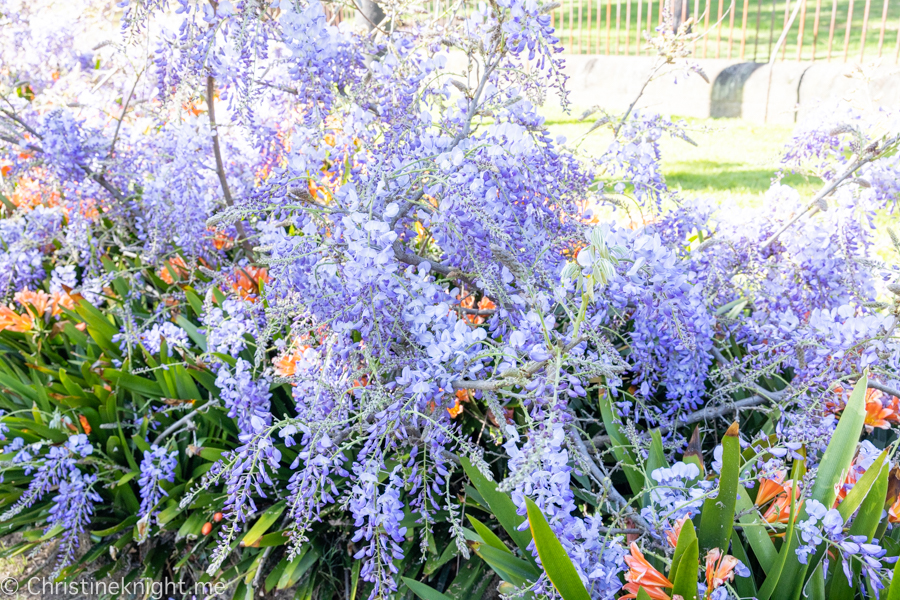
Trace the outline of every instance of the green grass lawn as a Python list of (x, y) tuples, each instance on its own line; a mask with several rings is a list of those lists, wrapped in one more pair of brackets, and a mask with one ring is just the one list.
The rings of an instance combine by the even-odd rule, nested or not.
[[(796, 60), (798, 55), (798, 40), (801, 23), (803, 27), (801, 60), (812, 60), (815, 36), (815, 60), (828, 59), (829, 37), (832, 37), (831, 61), (843, 61), (846, 28), (848, 17), (851, 23), (847, 59), (852, 62), (859, 60), (863, 42), (863, 26), (868, 12), (865, 40), (865, 61), (873, 60), (881, 52), (885, 64), (895, 64), (900, 23), (900, 3), (895, 0), (800, 0), (806, 3), (804, 16), (802, 7), (790, 29), (784, 49), (778, 54), (788, 60)], [(733, 25), (731, 15), (732, 0), (686, 0), (689, 14), (701, 15), (702, 29), (710, 29), (709, 34), (693, 46), (693, 56), (700, 58), (738, 58), (741, 46), (743, 18), (746, 11), (747, 20), (743, 59), (767, 62), (797, 0), (734, 0)], [(651, 30), (659, 22), (660, 0), (632, 0), (562, 0), (561, 5), (552, 15), (557, 34), (567, 52), (589, 54), (614, 54), (624, 54), (628, 44), (628, 54), (635, 55), (644, 42), (637, 29), (639, 2), (641, 6), (641, 30), (648, 31), (647, 14), (652, 9)], [(882, 18), (886, 6), (887, 17), (882, 38)], [(815, 27), (817, 7), (819, 16), (817, 33)], [(724, 17), (720, 25), (715, 26), (720, 14)], [(831, 23), (832, 15), (834, 19), (833, 37)]]
[[(760, 205), (764, 194), (778, 169), (781, 153), (792, 132), (791, 126), (755, 125), (739, 119), (687, 119), (688, 134), (696, 146), (679, 139), (664, 139), (661, 145), (663, 172), (670, 187), (684, 192), (685, 197), (707, 197), (724, 206), (752, 207)], [(590, 122), (579, 122), (562, 114), (547, 114), (552, 134), (564, 136), (572, 143), (586, 131)], [(589, 156), (599, 156), (606, 150), (611, 140), (609, 129), (600, 129), (580, 141), (579, 148)], [(805, 194), (813, 193), (817, 185), (804, 181), (801, 177), (792, 175), (785, 180)]]
[[(696, 147), (682, 140), (665, 139), (661, 144), (663, 174), (670, 188), (682, 191), (685, 198), (707, 198), (713, 200), (722, 210), (760, 207), (773, 177), (779, 169), (781, 154), (792, 133), (792, 127), (775, 125), (755, 125), (739, 119), (686, 119), (690, 138), (697, 143)], [(886, 226), (891, 226), (900, 234), (900, 218), (886, 208), (877, 212), (875, 219), (877, 226), (874, 241), (876, 257), (890, 264), (897, 264), (898, 257), (892, 246)], [(576, 118), (565, 116), (556, 109), (545, 111), (552, 134), (565, 136), (571, 144), (587, 130), (591, 122), (577, 122)], [(607, 149), (612, 136), (607, 128), (596, 131), (582, 140), (578, 148), (589, 156), (599, 156)], [(803, 198), (811, 199), (822, 185), (818, 180), (808, 181), (797, 175), (788, 175), (783, 181), (798, 190)], [(600, 211), (607, 218), (633, 218), (614, 214)]]

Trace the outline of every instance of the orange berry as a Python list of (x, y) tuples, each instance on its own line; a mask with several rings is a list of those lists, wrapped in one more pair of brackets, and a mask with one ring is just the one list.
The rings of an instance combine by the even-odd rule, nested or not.
[(213, 517), (213, 520), (217, 523), (221, 522), (223, 518), (223, 513), (221, 512), (216, 512)]
[(209, 534), (212, 530), (213, 525), (209, 522), (206, 522), (203, 526), (201, 530), (201, 532), (204, 536)]

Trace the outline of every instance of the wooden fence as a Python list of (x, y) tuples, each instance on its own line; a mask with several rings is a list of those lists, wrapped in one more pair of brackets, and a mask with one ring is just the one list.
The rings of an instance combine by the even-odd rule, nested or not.
[[(692, 18), (697, 15), (692, 30), (706, 33), (689, 43), (695, 58), (720, 58), (762, 62), (768, 62), (784, 29), (788, 29), (787, 37), (777, 52), (774, 60), (868, 62), (880, 57), (882, 64), (897, 64), (900, 59), (900, 0), (585, 0), (584, 0), (566, 0), (550, 14), (557, 34), (568, 53), (638, 56), (649, 53), (645, 37), (661, 26), (666, 1), (674, 14)], [(796, 1), (803, 3), (797, 11)]]

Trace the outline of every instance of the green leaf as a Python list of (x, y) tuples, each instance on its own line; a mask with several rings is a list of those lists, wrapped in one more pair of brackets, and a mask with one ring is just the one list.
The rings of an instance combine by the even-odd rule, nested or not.
[(495, 482), (490, 481), (473, 465), (468, 457), (461, 457), (461, 463), (467, 475), (505, 531), (521, 550), (524, 556), (534, 562), (528, 547), (531, 541), (531, 535), (529, 531), (519, 531), (518, 527), (525, 519), (517, 513), (517, 508), (508, 495), (499, 491)]
[(446, 589), (446, 596), (453, 600), (467, 600), (480, 597), (471, 593), (473, 588), (478, 581), (484, 570), (482, 561), (470, 560), (461, 566), (457, 575), (450, 586)]
[(427, 559), (423, 568), (423, 575), (428, 576), (432, 574), (458, 554), (458, 549), (455, 543), (448, 543), (439, 557), (431, 556)]
[(900, 600), (900, 561), (896, 562), (893, 571), (893, 575), (890, 586), (887, 593), (886, 600)]
[(251, 529), (246, 533), (241, 542), (245, 547), (250, 547), (254, 545), (278, 519), (284, 510), (286, 502), (282, 500), (268, 508), (260, 517)]
[(467, 514), (466, 516), (475, 529), (475, 530), (485, 543), (496, 548), (508, 552), (512, 553), (503, 542), (485, 525), (480, 521), (471, 515)]
[(106, 529), (91, 531), (91, 534), (99, 537), (103, 537), (114, 534), (134, 525), (139, 519), (137, 515), (130, 516), (120, 523), (112, 527)]
[(306, 572), (318, 559), (320, 555), (318, 551), (314, 547), (310, 547), (310, 549), (301, 556), (296, 558), (288, 564), (278, 581), (277, 585), (277, 589), (285, 589), (294, 586)]
[[(758, 592), (752, 573), (749, 577), (743, 577), (735, 573), (734, 586), (740, 598), (753, 598), (757, 596)], [(738, 535), (732, 538), (732, 554), (746, 566), (751, 564), (743, 543)]]
[(742, 486), (736, 500), (736, 508), (741, 514), (738, 520), (743, 530), (744, 534), (764, 572), (769, 573), (778, 557), (778, 553), (769, 535), (767, 525), (760, 516), (750, 498), (750, 492)]
[(584, 586), (576, 569), (538, 506), (531, 499), (525, 498), (526, 503), (529, 525), (541, 563), (548, 577), (564, 600), (590, 600), (590, 596)]
[[(849, 535), (858, 536), (864, 536), (870, 542), (881, 520), (888, 486), (889, 465), (882, 464), (875, 483), (865, 498), (849, 530)], [(836, 571), (837, 575), (832, 579), (831, 592), (828, 600), (852, 600), (855, 595), (856, 585), (852, 588), (842, 570)], [(854, 582), (857, 582), (861, 571), (861, 565), (857, 557), (851, 561)], [(874, 470), (871, 466), (866, 473)]]
[(623, 467), (623, 471), (634, 494), (640, 494), (644, 487), (644, 475), (638, 467), (636, 458), (631, 449), (631, 445), (627, 438), (622, 434), (616, 422), (610, 397), (608, 393), (601, 393), (599, 401), (603, 422), (610, 439), (611, 446), (616, 459)]
[(680, 559), (673, 589), (673, 595), (680, 595), (686, 600), (697, 600), (698, 596), (697, 575), (699, 567), (699, 548), (698, 539), (694, 539), (689, 542)]
[(539, 573), (528, 561), (518, 558), (507, 552), (502, 551), (486, 544), (476, 544), (474, 550), (503, 580), (519, 587), (532, 583), (538, 579)]
[[(850, 396), (817, 470), (817, 475), (809, 496), (827, 507), (833, 506), (836, 495), (835, 489), (849, 468), (854, 457), (865, 420), (865, 395), (868, 380), (867, 375), (863, 375), (856, 384)], [(801, 542), (791, 523), (788, 534), (779, 556), (784, 555), (784, 567), (773, 595), (776, 600), (793, 600), (798, 597), (805, 581), (808, 565), (801, 564), (795, 552)], [(799, 512), (798, 520), (804, 520), (808, 517), (805, 504)], [(763, 597), (766, 586), (760, 592), (760, 600), (768, 600), (768, 594)]]
[(719, 481), (719, 491), (716, 498), (707, 498), (703, 505), (698, 540), (704, 551), (708, 551), (714, 548), (719, 548), (723, 553), (727, 553), (729, 540), (733, 529), (735, 508), (739, 485), (740, 465), (741, 454), (739, 436), (739, 427), (736, 421), (728, 428), (722, 442), (723, 447), (722, 466)]
[(103, 377), (116, 383), (126, 390), (140, 394), (149, 398), (158, 398), (163, 395), (159, 384), (151, 380), (123, 372), (117, 369), (104, 369)]
[(645, 588), (641, 587), (638, 590), (636, 597), (636, 600), (652, 600)]
[(410, 590), (423, 600), (452, 600), (450, 597), (436, 590), (428, 585), (406, 577), (402, 577), (403, 582), (405, 583)]
[(674, 582), (676, 578), (682, 560), (692, 543), (698, 542), (694, 524), (689, 518), (684, 523), (678, 537), (668, 577), (670, 581)]

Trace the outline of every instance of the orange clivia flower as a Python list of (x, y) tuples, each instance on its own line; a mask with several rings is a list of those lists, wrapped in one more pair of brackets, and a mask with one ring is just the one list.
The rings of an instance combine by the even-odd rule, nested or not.
[(79, 421), (83, 430), (85, 434), (89, 435), (93, 431), (87, 419), (84, 415), (79, 415)]
[(867, 389), (866, 396), (866, 403), (865, 407), (866, 411), (865, 424), (866, 432), (871, 433), (875, 428), (886, 429), (890, 429), (892, 422), (897, 422), (897, 415), (890, 405), (885, 406), (883, 395), (879, 390), (871, 389)]
[(54, 292), (50, 295), (51, 305), (51, 316), (57, 317), (62, 313), (62, 309), (71, 310), (75, 310), (74, 301), (68, 293), (64, 292)]
[(303, 358), (303, 353), (310, 347), (307, 345), (302, 345), (293, 348), (287, 352), (280, 355), (273, 361), (275, 373), (281, 377), (290, 377), (296, 374), (296, 363)]
[(619, 600), (625, 600), (637, 597), (638, 590), (643, 588), (653, 600), (669, 600), (669, 596), (664, 592), (662, 588), (672, 588), (673, 584), (646, 560), (636, 543), (632, 542), (630, 546), (630, 555), (626, 555), (624, 559), (629, 568), (625, 577), (627, 582), (622, 588), (629, 593), (619, 598)]
[(0, 331), (7, 330), (15, 332), (26, 332), (31, 331), (34, 327), (34, 321), (31, 315), (27, 312), (21, 315), (17, 314), (11, 307), (4, 306), (0, 306)]
[[(786, 523), (790, 520), (791, 504), (791, 494), (793, 486), (793, 481), (788, 481), (783, 487), (784, 494), (777, 497), (762, 517), (769, 523)], [(799, 498), (800, 493), (800, 489), (793, 489), (795, 499)], [(803, 501), (797, 503), (796, 509), (798, 514)]]
[(455, 418), (463, 412), (463, 407), (462, 402), (468, 402), (468, 390), (459, 390), (455, 392), (454, 405), (446, 409), (452, 418)]
[(14, 295), (14, 300), (24, 307), (35, 318), (42, 318), (50, 306), (52, 297), (41, 290), (31, 291), (27, 289), (23, 289)]
[(785, 471), (778, 471), (774, 479), (761, 479), (760, 485), (755, 502), (755, 506), (761, 506), (781, 494), (785, 493), (784, 483)]
[(680, 535), (684, 523), (688, 520), (687, 516), (681, 518), (676, 520), (672, 528), (667, 530), (666, 530), (665, 534), (670, 545), (674, 548), (677, 546), (677, 541)]
[(270, 281), (268, 274), (267, 269), (263, 267), (246, 266), (236, 268), (231, 279), (231, 287), (233, 291), (245, 300), (255, 301), (259, 294), (262, 286)]
[(158, 277), (166, 283), (171, 285), (175, 283), (177, 277), (178, 280), (185, 278), (189, 274), (189, 269), (184, 260), (181, 256), (177, 256), (168, 260), (167, 264), (162, 267), (157, 273)]
[(734, 569), (739, 563), (738, 559), (730, 555), (723, 555), (720, 549), (714, 548), (706, 555), (706, 575), (707, 589), (710, 590), (717, 588), (727, 581), (732, 581), (734, 578)]

